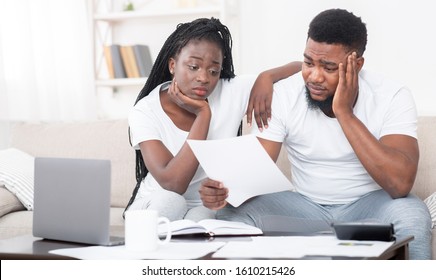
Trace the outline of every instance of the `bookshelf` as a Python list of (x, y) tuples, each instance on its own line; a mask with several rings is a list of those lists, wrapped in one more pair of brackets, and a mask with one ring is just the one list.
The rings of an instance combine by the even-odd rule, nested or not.
[[(132, 1), (136, 10), (130, 11), (122, 11), (122, 4), (126, 1), (108, 0), (93, 0), (92, 9), (94, 52), (94, 61), (95, 83), (97, 87), (117, 87), (137, 85), (143, 85), (147, 78), (134, 78), (110, 79), (108, 73), (103, 50), (103, 46), (115, 43), (122, 45), (139, 43), (149, 45), (151, 50), (153, 62), (161, 46), (166, 38), (175, 28), (178, 22), (189, 21), (199, 17), (216, 17), (225, 22), (227, 15), (226, 10), (232, 9), (228, 7), (231, 1), (223, 1), (219, 0), (213, 1), (186, 1), (166, 0), (144, 1)], [(142, 36), (138, 29), (141, 26), (151, 29), (159, 29), (161, 36)]]

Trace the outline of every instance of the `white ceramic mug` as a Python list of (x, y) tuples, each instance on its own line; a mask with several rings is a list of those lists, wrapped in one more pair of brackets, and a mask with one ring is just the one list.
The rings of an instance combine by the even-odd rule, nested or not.
[[(170, 241), (171, 237), (170, 221), (165, 217), (158, 217), (158, 212), (155, 210), (130, 210), (125, 212), (125, 243), (126, 249), (133, 251), (148, 251), (148, 252), (157, 250), (159, 246), (167, 243)], [(158, 234), (158, 225), (164, 222), (167, 226), (167, 233), (165, 239), (161, 240)]]

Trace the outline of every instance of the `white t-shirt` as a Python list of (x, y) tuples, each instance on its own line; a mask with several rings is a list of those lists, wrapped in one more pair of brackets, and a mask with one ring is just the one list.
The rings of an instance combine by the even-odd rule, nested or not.
[[(159, 91), (162, 86), (157, 86), (150, 94), (139, 101), (132, 109), (129, 115), (129, 122), (132, 146), (136, 149), (139, 149), (139, 143), (149, 140), (160, 140), (169, 150), (173, 155), (177, 154), (186, 140), (189, 132), (178, 129), (163, 110), (160, 102)], [(208, 98), (208, 102), (211, 109), (212, 115), (207, 139), (216, 139), (232, 137), (236, 136), (242, 119), (246, 110), (251, 89), (254, 83), (256, 76), (250, 76), (237, 76), (229, 81), (221, 79), (212, 93)], [(202, 204), (198, 191), (202, 180), (207, 177), (200, 165), (184, 195), (189, 208), (195, 207)], [(141, 184), (137, 197), (144, 197), (161, 187), (149, 172)]]
[[(379, 185), (372, 179), (360, 162), (344, 134), (336, 118), (329, 118), (319, 109), (310, 109), (307, 102), (305, 84), (302, 76), (298, 74), (274, 84), (274, 89), (272, 109), (272, 119), (269, 123), (269, 127), (261, 133), (253, 125), (253, 132), (259, 137), (278, 142), (284, 142), (291, 163), (292, 181), (297, 191), (320, 204), (340, 204), (352, 202), (368, 192), (380, 189)], [(409, 135), (416, 138), (417, 131), (417, 113), (412, 94), (406, 87), (362, 70), (359, 75), (359, 95), (354, 109), (354, 113), (378, 140), (384, 135), (395, 134)]]

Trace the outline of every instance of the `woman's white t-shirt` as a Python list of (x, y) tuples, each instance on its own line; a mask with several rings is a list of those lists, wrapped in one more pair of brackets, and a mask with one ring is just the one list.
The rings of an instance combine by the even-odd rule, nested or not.
[[(132, 109), (129, 115), (129, 120), (131, 143), (135, 150), (139, 150), (139, 143), (149, 140), (160, 140), (169, 150), (175, 156), (185, 142), (189, 132), (177, 128), (172, 121), (164, 111), (161, 105), (159, 93), (162, 84), (153, 90), (148, 96), (141, 99)], [(254, 83), (256, 76), (237, 76), (229, 81), (220, 79), (216, 87), (212, 93), (208, 98), (208, 102), (211, 109), (212, 115), (207, 139), (216, 139), (232, 137), (236, 136), (242, 119), (245, 114), (251, 89)], [(199, 166), (187, 190), (183, 195), (187, 202), (188, 208), (193, 208), (202, 204), (198, 191), (202, 180), (206, 178), (204, 170)], [(162, 188), (149, 171), (143, 181), (137, 195), (137, 199), (148, 195), (152, 192)]]

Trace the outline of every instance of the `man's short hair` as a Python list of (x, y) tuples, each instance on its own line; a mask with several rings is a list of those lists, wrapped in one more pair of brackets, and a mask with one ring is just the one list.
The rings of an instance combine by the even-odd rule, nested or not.
[(358, 56), (362, 56), (366, 48), (367, 38), (367, 31), (365, 23), (362, 22), (361, 18), (356, 16), (352, 13), (342, 9), (329, 9), (331, 10), (326, 10), (317, 15), (310, 23), (308, 33), (308, 38), (320, 43), (335, 44), (339, 44), (349, 48), (352, 51), (356, 51)]

